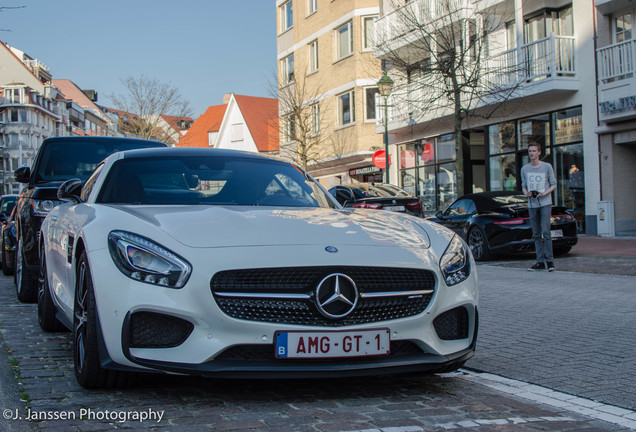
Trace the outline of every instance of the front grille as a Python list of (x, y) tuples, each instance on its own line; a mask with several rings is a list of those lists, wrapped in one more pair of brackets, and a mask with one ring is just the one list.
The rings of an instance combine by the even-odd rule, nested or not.
[(150, 312), (138, 312), (132, 314), (130, 318), (130, 348), (164, 348), (175, 347), (183, 343), (191, 333), (194, 327), (191, 322), (173, 316)]
[[(247, 320), (273, 323), (332, 327), (379, 322), (412, 316), (422, 313), (428, 305), (434, 293), (435, 285), (435, 274), (429, 270), (376, 267), (328, 266), (326, 267), (305, 267), (233, 270), (216, 273), (211, 282), (211, 290), (218, 305), (225, 314), (234, 318)], [(356, 310), (344, 318), (337, 320), (327, 319), (315, 308), (314, 291), (319, 282), (326, 276), (333, 273), (341, 273), (347, 275), (356, 283), (360, 296)], [(409, 296), (399, 295), (398, 292), (418, 291), (431, 289), (431, 293)], [(262, 298), (266, 295), (304, 295), (304, 298)], [(378, 297), (365, 297), (364, 294), (385, 293)]]
[(439, 338), (443, 340), (451, 340), (464, 339), (468, 337), (468, 332), (469, 324), (468, 313), (465, 307), (458, 307), (443, 313), (434, 319), (433, 324)]
[[(216, 357), (215, 360), (240, 361), (269, 361), (275, 359), (275, 349), (273, 344), (247, 344), (243, 345), (239, 345), (228, 348)], [(389, 357), (397, 357), (422, 354), (423, 351), (412, 341), (400, 341), (391, 341)], [(355, 357), (349, 357), (347, 361), (355, 360)], [(322, 363), (326, 359), (321, 359)]]

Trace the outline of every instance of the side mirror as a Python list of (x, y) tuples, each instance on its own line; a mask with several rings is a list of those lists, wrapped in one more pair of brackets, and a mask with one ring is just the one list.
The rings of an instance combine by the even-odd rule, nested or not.
[(437, 219), (443, 219), (443, 212), (441, 211), (437, 211), (435, 215)]
[(14, 171), (14, 180), (20, 183), (29, 183), (31, 174), (30, 167), (20, 167)]
[(58, 199), (63, 200), (70, 200), (76, 203), (82, 202), (80, 195), (82, 187), (82, 181), (76, 178), (65, 181), (58, 189), (57, 194)]

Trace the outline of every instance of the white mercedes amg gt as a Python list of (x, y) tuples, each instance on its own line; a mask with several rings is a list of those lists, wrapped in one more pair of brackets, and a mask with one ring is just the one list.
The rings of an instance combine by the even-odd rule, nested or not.
[(223, 377), (314, 377), (371, 375), (398, 372), (447, 372), (461, 367), (474, 353), (478, 323), (478, 287), (474, 261), (465, 243), (450, 230), (416, 217), (385, 211), (343, 209), (314, 179), (293, 164), (254, 154), (210, 149), (165, 148), (118, 152), (105, 159), (87, 181), (70, 180), (61, 186), (57, 196), (67, 202), (53, 209), (43, 223), (40, 241), (41, 263), (38, 294), (38, 320), (44, 331), (58, 331), (66, 327), (73, 332), (74, 367), (78, 382), (84, 387), (103, 387), (124, 383), (131, 372), (164, 372)]

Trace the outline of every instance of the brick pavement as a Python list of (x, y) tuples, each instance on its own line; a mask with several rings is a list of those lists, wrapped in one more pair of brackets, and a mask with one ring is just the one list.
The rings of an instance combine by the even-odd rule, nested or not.
[[(585, 236), (580, 236), (579, 241), (568, 254), (554, 258), (557, 270), (588, 273), (630, 275), (636, 277), (636, 238)], [(534, 252), (528, 254), (516, 256), (500, 257), (489, 264), (507, 267), (522, 268), (528, 267), (534, 263)]]
[[(560, 271), (553, 272), (528, 272), (524, 269), (502, 267), (500, 263), (487, 263), (478, 265), (480, 285), (480, 337), (476, 356), (467, 362), (468, 367), (536, 384), (632, 410), (636, 409), (636, 364), (633, 360), (636, 341), (634, 305), (636, 301), (636, 277), (632, 276)], [(587, 255), (593, 263), (599, 255)]]
[[(0, 276), (0, 334), (19, 375), (20, 395), (3, 385), (2, 391), (16, 400), (22, 396), (29, 399), (19, 414), (26, 415), (28, 408), (40, 416), (65, 413), (79, 418), (64, 420), (44, 420), (37, 422), (36, 430), (55, 431), (79, 431), (120, 429), (169, 431), (183, 429), (190, 431), (299, 431), (326, 432), (330, 431), (411, 432), (452, 430), (471, 431), (627, 431), (626, 427), (592, 419), (558, 407), (550, 407), (497, 391), (473, 381), (453, 375), (424, 376), (419, 375), (333, 380), (228, 381), (185, 377), (145, 375), (135, 387), (115, 390), (86, 390), (77, 385), (73, 375), (71, 352), (71, 338), (69, 333), (45, 334), (38, 328), (35, 305), (17, 304), (11, 279)], [(162, 420), (142, 423), (132, 420), (120, 423), (115, 420), (78, 417), (81, 409), (90, 409), (93, 414), (144, 412), (163, 412)], [(33, 427), (35, 423), (0, 419), (0, 428), (6, 430), (7, 422)]]

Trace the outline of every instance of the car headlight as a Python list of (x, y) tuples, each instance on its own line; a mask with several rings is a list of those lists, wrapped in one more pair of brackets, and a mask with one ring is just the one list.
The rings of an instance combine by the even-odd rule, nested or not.
[(191, 267), (189, 263), (169, 250), (146, 238), (124, 231), (111, 231), (108, 237), (109, 250), (114, 263), (122, 273), (131, 278), (143, 282), (171, 288), (182, 288), (190, 277)]
[(457, 284), (467, 279), (470, 274), (470, 253), (468, 249), (458, 236), (454, 235), (449, 245), (440, 260), (440, 267), (446, 283), (449, 286)]
[(61, 201), (55, 200), (44, 200), (32, 199), (31, 203), (34, 215), (44, 217), (55, 207), (61, 203)]

